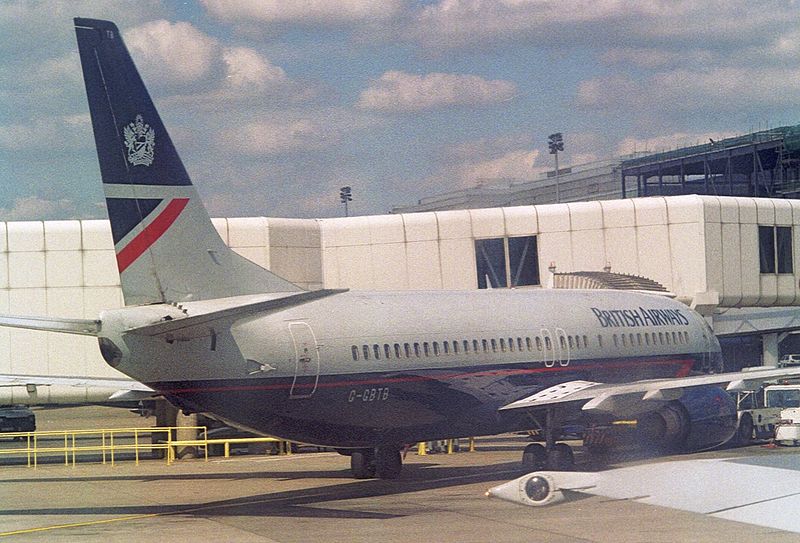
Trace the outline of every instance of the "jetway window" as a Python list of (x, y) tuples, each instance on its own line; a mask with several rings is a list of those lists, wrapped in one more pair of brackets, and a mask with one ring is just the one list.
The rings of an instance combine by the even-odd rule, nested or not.
[(480, 239), (475, 241), (476, 268), (478, 285), (478, 289), (540, 285), (538, 262), (538, 256), (536, 236), (524, 236), (522, 237)]
[(760, 273), (765, 274), (770, 274), (774, 273), (785, 274), (789, 274), (793, 273), (792, 238), (792, 227), (770, 226), (766, 226), (758, 225)]

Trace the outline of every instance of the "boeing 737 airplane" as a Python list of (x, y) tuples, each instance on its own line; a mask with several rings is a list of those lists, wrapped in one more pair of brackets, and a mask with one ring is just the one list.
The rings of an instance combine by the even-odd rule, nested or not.
[(104, 361), (162, 395), (187, 412), (202, 412), (244, 428), (292, 440), (334, 447), (351, 457), (351, 470), (356, 477), (396, 478), (402, 467), (401, 450), (407, 444), (442, 438), (493, 434), (539, 427), (546, 443), (528, 445), (522, 459), (532, 468), (568, 469), (572, 463), (572, 449), (557, 440), (566, 421), (605, 422), (619, 418), (635, 418), (653, 442), (670, 448), (697, 449), (723, 443), (736, 432), (736, 408), (725, 390), (797, 372), (789, 369), (723, 374), (719, 344), (705, 320), (683, 304), (663, 296), (638, 292), (551, 289), (400, 292), (305, 291), (236, 254), (222, 242), (195, 190), (117, 29), (112, 22), (78, 18), (74, 23), (126, 307), (103, 312), (97, 321), (5, 316), (2, 325), (97, 336)]

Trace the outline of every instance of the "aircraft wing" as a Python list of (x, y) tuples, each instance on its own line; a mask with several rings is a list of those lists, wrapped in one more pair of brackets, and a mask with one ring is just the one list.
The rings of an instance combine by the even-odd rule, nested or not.
[(720, 459), (700, 459), (646, 464), (592, 473), (543, 471), (532, 473), (490, 489), (486, 495), (517, 503), (532, 506), (550, 505), (584, 494), (603, 496), (617, 500), (629, 500), (703, 514), (719, 518), (800, 533), (800, 466), (793, 451), (775, 451), (766, 456)]
[[(159, 395), (156, 391), (139, 382), (129, 379), (57, 376), (14, 374), (0, 374), (0, 388), (15, 387), (22, 387), (26, 389), (24, 396), (14, 399), (15, 403), (20, 403), (33, 405), (117, 401), (137, 401), (143, 399), (153, 398)], [(45, 387), (47, 391), (40, 394), (40, 387)]]
[(699, 375), (679, 378), (644, 380), (620, 384), (607, 384), (588, 381), (572, 381), (559, 384), (501, 407), (500, 410), (533, 409), (553, 406), (570, 402), (585, 402), (581, 410), (599, 413), (613, 413), (617, 415), (631, 416), (652, 410), (653, 404), (678, 399), (687, 388), (712, 385), (722, 386), (731, 391), (756, 389), (760, 383), (781, 378), (800, 377), (800, 368), (783, 368), (779, 369), (759, 369), (751, 371)]

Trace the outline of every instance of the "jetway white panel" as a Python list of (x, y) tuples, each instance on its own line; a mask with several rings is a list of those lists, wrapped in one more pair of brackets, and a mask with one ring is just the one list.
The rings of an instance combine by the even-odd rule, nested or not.
[(792, 212), (792, 224), (800, 224), (800, 200), (792, 199), (787, 201), (791, 204)]
[(323, 247), (321, 255), (322, 261), (322, 268), (323, 284), (324, 288), (341, 288), (343, 284), (340, 279), (340, 275), (338, 263), (338, 248)]
[(571, 236), (572, 246), (572, 260), (574, 270), (602, 270), (605, 266), (607, 261), (604, 249), (604, 235), (602, 230), (598, 229), (596, 230), (585, 230), (573, 231)]
[(667, 223), (666, 204), (663, 197), (652, 197), (650, 198), (639, 198), (633, 199), (636, 216), (636, 222), (637, 226), (643, 226), (664, 225)]
[[(10, 337), (10, 328), (0, 327), (0, 371), (7, 373), (11, 373)], [(0, 292), (0, 313), (10, 313), (10, 291), (3, 288)], [(2, 387), (0, 387), (0, 393), (2, 393)]]
[(120, 287), (91, 287), (83, 289), (83, 294), (84, 314), (81, 318), (96, 319), (105, 310), (122, 308), (124, 305), (122, 291)]
[[(756, 305), (760, 297), (761, 291), (759, 260), (758, 230), (756, 224), (740, 224), (740, 237), (742, 261), (741, 263), (742, 269), (742, 295), (741, 306), (747, 306)], [(755, 218), (755, 205), (747, 208), (740, 207), (740, 218), (744, 209), (749, 209), (745, 213), (752, 211), (753, 218)]]
[(603, 228), (603, 213), (599, 202), (580, 202), (578, 203), (569, 203), (568, 206), (570, 218), (570, 223), (572, 231), (589, 230), (599, 230)]
[(297, 247), (273, 246), (270, 251), (270, 268), (272, 272), (294, 283), (323, 283), (321, 259), (321, 249), (317, 247)]
[(251, 218), (232, 218), (228, 219), (228, 234), (229, 246), (233, 248), (248, 247), (259, 247), (263, 248), (269, 246), (267, 223), (266, 219), (259, 217), (253, 217)]
[(82, 232), (82, 244), (84, 250), (108, 250), (114, 247), (110, 224), (108, 220), (81, 220)]
[(420, 242), (411, 242), (407, 243), (406, 248), (408, 267), (409, 288), (413, 290), (442, 289), (440, 261), (438, 243), (434, 241), (422, 241)]
[(251, 247), (232, 247), (235, 252), (253, 262), (263, 268), (269, 268), (269, 265), (267, 255), (268, 250), (266, 248), (257, 246)]
[(40, 288), (44, 288), (46, 279), (45, 252), (12, 252), (8, 253), (9, 279), (9, 287), (13, 289)]
[(25, 222), (7, 222), (8, 250), (11, 252), (36, 252), (44, 250), (44, 229), (42, 221), (29, 221)]
[(403, 219), (406, 241), (410, 242), (423, 241), (432, 241), (438, 239), (438, 229), (436, 217), (435, 213), (414, 213), (410, 214), (405, 214), (401, 215)]
[(368, 218), (369, 228), (369, 235), (371, 244), (376, 245), (385, 244), (404, 243), (405, 239), (405, 233), (403, 219), (400, 215), (384, 215), (382, 216), (371, 216)]
[(45, 247), (47, 251), (75, 251), (80, 250), (82, 246), (80, 221), (73, 220), (67, 221), (45, 221), (44, 225)]
[(762, 274), (760, 277), (760, 295), (758, 301), (758, 305), (772, 305), (776, 303), (777, 299), (777, 275), (771, 274)]
[(538, 238), (538, 243), (540, 259), (540, 274), (544, 275), (551, 264), (556, 265), (556, 272), (562, 272), (577, 271), (572, 262), (571, 239), (571, 235), (569, 231), (566, 232), (553, 232), (540, 234)]
[(636, 223), (636, 219), (633, 199), (624, 199), (622, 200), (612, 200), (599, 202), (602, 209), (604, 226), (607, 228), (628, 227), (633, 227)]
[(754, 199), (757, 211), (757, 223), (763, 225), (771, 225), (775, 224), (775, 208), (772, 200), (758, 198)]
[(796, 299), (796, 284), (794, 275), (784, 274), (777, 275), (777, 298), (775, 303), (778, 305), (791, 305), (795, 303)]
[(638, 243), (635, 228), (607, 228), (604, 232), (605, 244), (606, 264), (610, 265), (612, 272), (639, 275), (639, 256)]
[(789, 200), (784, 200), (772, 199), (775, 211), (775, 224), (782, 226), (791, 226), (793, 223), (792, 206)]
[(723, 288), (718, 290), (722, 295), (720, 303), (726, 306), (734, 307), (740, 304), (743, 296), (742, 287), (742, 259), (741, 246), (740, 225), (735, 223), (723, 223), (721, 226), (722, 240), (722, 254)]
[(637, 246), (641, 248), (660, 248), (656, 251), (648, 250), (644, 258), (639, 259), (639, 274), (652, 279), (666, 286), (669, 290), (672, 286), (672, 276), (669, 249), (669, 238), (667, 226), (663, 223), (649, 226), (640, 226), (636, 227), (638, 237)]
[(84, 304), (84, 289), (80, 287), (67, 287), (63, 288), (47, 288), (45, 292), (48, 316), (64, 318), (74, 318), (79, 319), (84, 318), (85, 313)]
[(502, 208), (489, 208), (485, 209), (477, 209), (469, 210), (471, 220), (473, 237), (477, 239), (484, 238), (492, 238), (503, 237), (505, 234), (505, 219)]
[(229, 245), (228, 228), (227, 219), (223, 218), (212, 218), (211, 220), (213, 225), (220, 237), (226, 245)]
[(110, 249), (104, 250), (88, 250), (83, 252), (83, 284), (88, 287), (99, 286), (111, 286), (120, 285), (120, 280), (116, 260), (116, 256), (114, 250)]
[(541, 233), (556, 232), (570, 232), (570, 226), (569, 209), (567, 204), (554, 204), (552, 205), (542, 205), (537, 208), (538, 214), (539, 228)]
[(739, 214), (739, 207), (738, 200), (734, 199), (726, 199), (724, 200), (718, 200), (720, 205), (720, 219), (721, 223), (736, 224), (740, 223)]
[(353, 246), (336, 247), (336, 264), (339, 272), (338, 283), (335, 288), (339, 288), (343, 287), (355, 289), (368, 290), (372, 282), (372, 265), (370, 260), (371, 252), (370, 246), (366, 245), (353, 245)]
[(269, 232), (268, 238), (270, 247), (313, 247), (317, 248), (321, 247), (321, 234), (327, 221), (326, 219), (303, 219), (269, 218), (267, 221)]
[(353, 217), (347, 218), (329, 219), (325, 221), (323, 239), (326, 247), (339, 247), (361, 245), (370, 245), (369, 228), (369, 217)]
[(703, 221), (703, 201), (695, 195), (688, 195), (684, 196), (679, 196), (666, 199), (667, 211), (670, 224), (693, 223), (698, 223)]
[(439, 247), (442, 266), (442, 288), (457, 290), (477, 288), (477, 282), (474, 251), (474, 243), (472, 239), (447, 239), (439, 241)]
[(506, 232), (508, 236), (519, 236), (534, 235), (539, 232), (537, 211), (535, 206), (521, 206), (515, 207), (504, 208), (505, 224)]
[(704, 242), (705, 250), (701, 254), (705, 254), (705, 265), (707, 290), (725, 293), (723, 270), (723, 261), (724, 257), (722, 241), (722, 225), (717, 222), (715, 223), (706, 223), (704, 226)]
[[(703, 208), (703, 216), (699, 219), (712, 223), (721, 223), (721, 215), (720, 202), (718, 198), (706, 198), (699, 201)], [(670, 221), (672, 218), (670, 215)]]
[(668, 229), (670, 242), (670, 260), (672, 267), (672, 279), (669, 285), (664, 285), (680, 298), (686, 300), (691, 300), (696, 293), (707, 291), (706, 280), (705, 251), (703, 249), (703, 240), (701, 233), (703, 227), (702, 223), (684, 222), (669, 225)]
[(738, 198), (736, 199), (739, 209), (739, 222), (742, 224), (758, 224), (758, 214), (755, 200), (752, 198)]
[[(48, 374), (79, 377), (89, 375), (97, 375), (97, 373), (87, 374), (87, 363), (83, 337), (73, 335), (50, 333), (42, 333), (39, 335), (46, 336), (48, 368)], [(94, 348), (99, 351), (97, 341), (93, 340)]]
[(403, 243), (386, 243), (371, 246), (371, 261), (373, 265), (372, 283), (370, 288), (378, 290), (389, 290), (408, 289), (408, 277), (406, 255), (406, 245)]
[(7, 226), (5, 222), (0, 222), (0, 252), (5, 252), (8, 250), (7, 239)]
[(438, 235), (439, 239), (458, 239), (471, 238), (472, 234), (472, 228), (469, 210), (452, 210), (450, 211), (437, 211), (435, 214), (438, 226)]
[(8, 256), (8, 252), (0, 252), (0, 289), (9, 288), (9, 279)]
[(62, 251), (49, 251), (45, 253), (46, 277), (46, 283), (48, 287), (74, 287), (83, 285), (83, 264), (82, 253), (78, 250), (64, 250)]

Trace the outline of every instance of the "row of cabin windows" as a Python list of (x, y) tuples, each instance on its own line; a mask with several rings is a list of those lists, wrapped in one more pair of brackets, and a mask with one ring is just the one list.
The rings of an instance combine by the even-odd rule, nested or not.
[[(384, 344), (351, 345), (352, 360), (404, 358), (438, 356), (465, 353), (496, 352), (552, 351), (554, 346), (551, 336), (544, 336), (490, 339), (482, 339), (443, 341)], [(626, 347), (689, 344), (688, 332), (667, 331), (620, 334), (612, 334), (614, 347)], [(584, 349), (590, 347), (587, 335), (558, 335), (557, 337), (561, 350)], [(603, 336), (598, 334), (597, 338), (599, 347), (603, 348)]]
[[(553, 350), (553, 343), (551, 337), (547, 336), (542, 337), (538, 336), (533, 338), (527, 337), (488, 339), (482, 339), (443, 341), (405, 343), (361, 345), (360, 350), (358, 345), (351, 345), (352, 359), (357, 360), (361, 359), (404, 358), (438, 356), (464, 353), (513, 352)], [(561, 349), (566, 351), (568, 344), (570, 349), (583, 349), (588, 347), (588, 337), (584, 335), (566, 336), (558, 336)]]
[[(622, 334), (613, 334), (613, 342), (615, 347), (628, 347), (658, 345), (670, 345), (689, 344), (689, 339), (688, 332), (684, 331), (668, 331), (666, 332), (650, 332)], [(602, 336), (598, 336), (598, 340), (602, 347)]]

